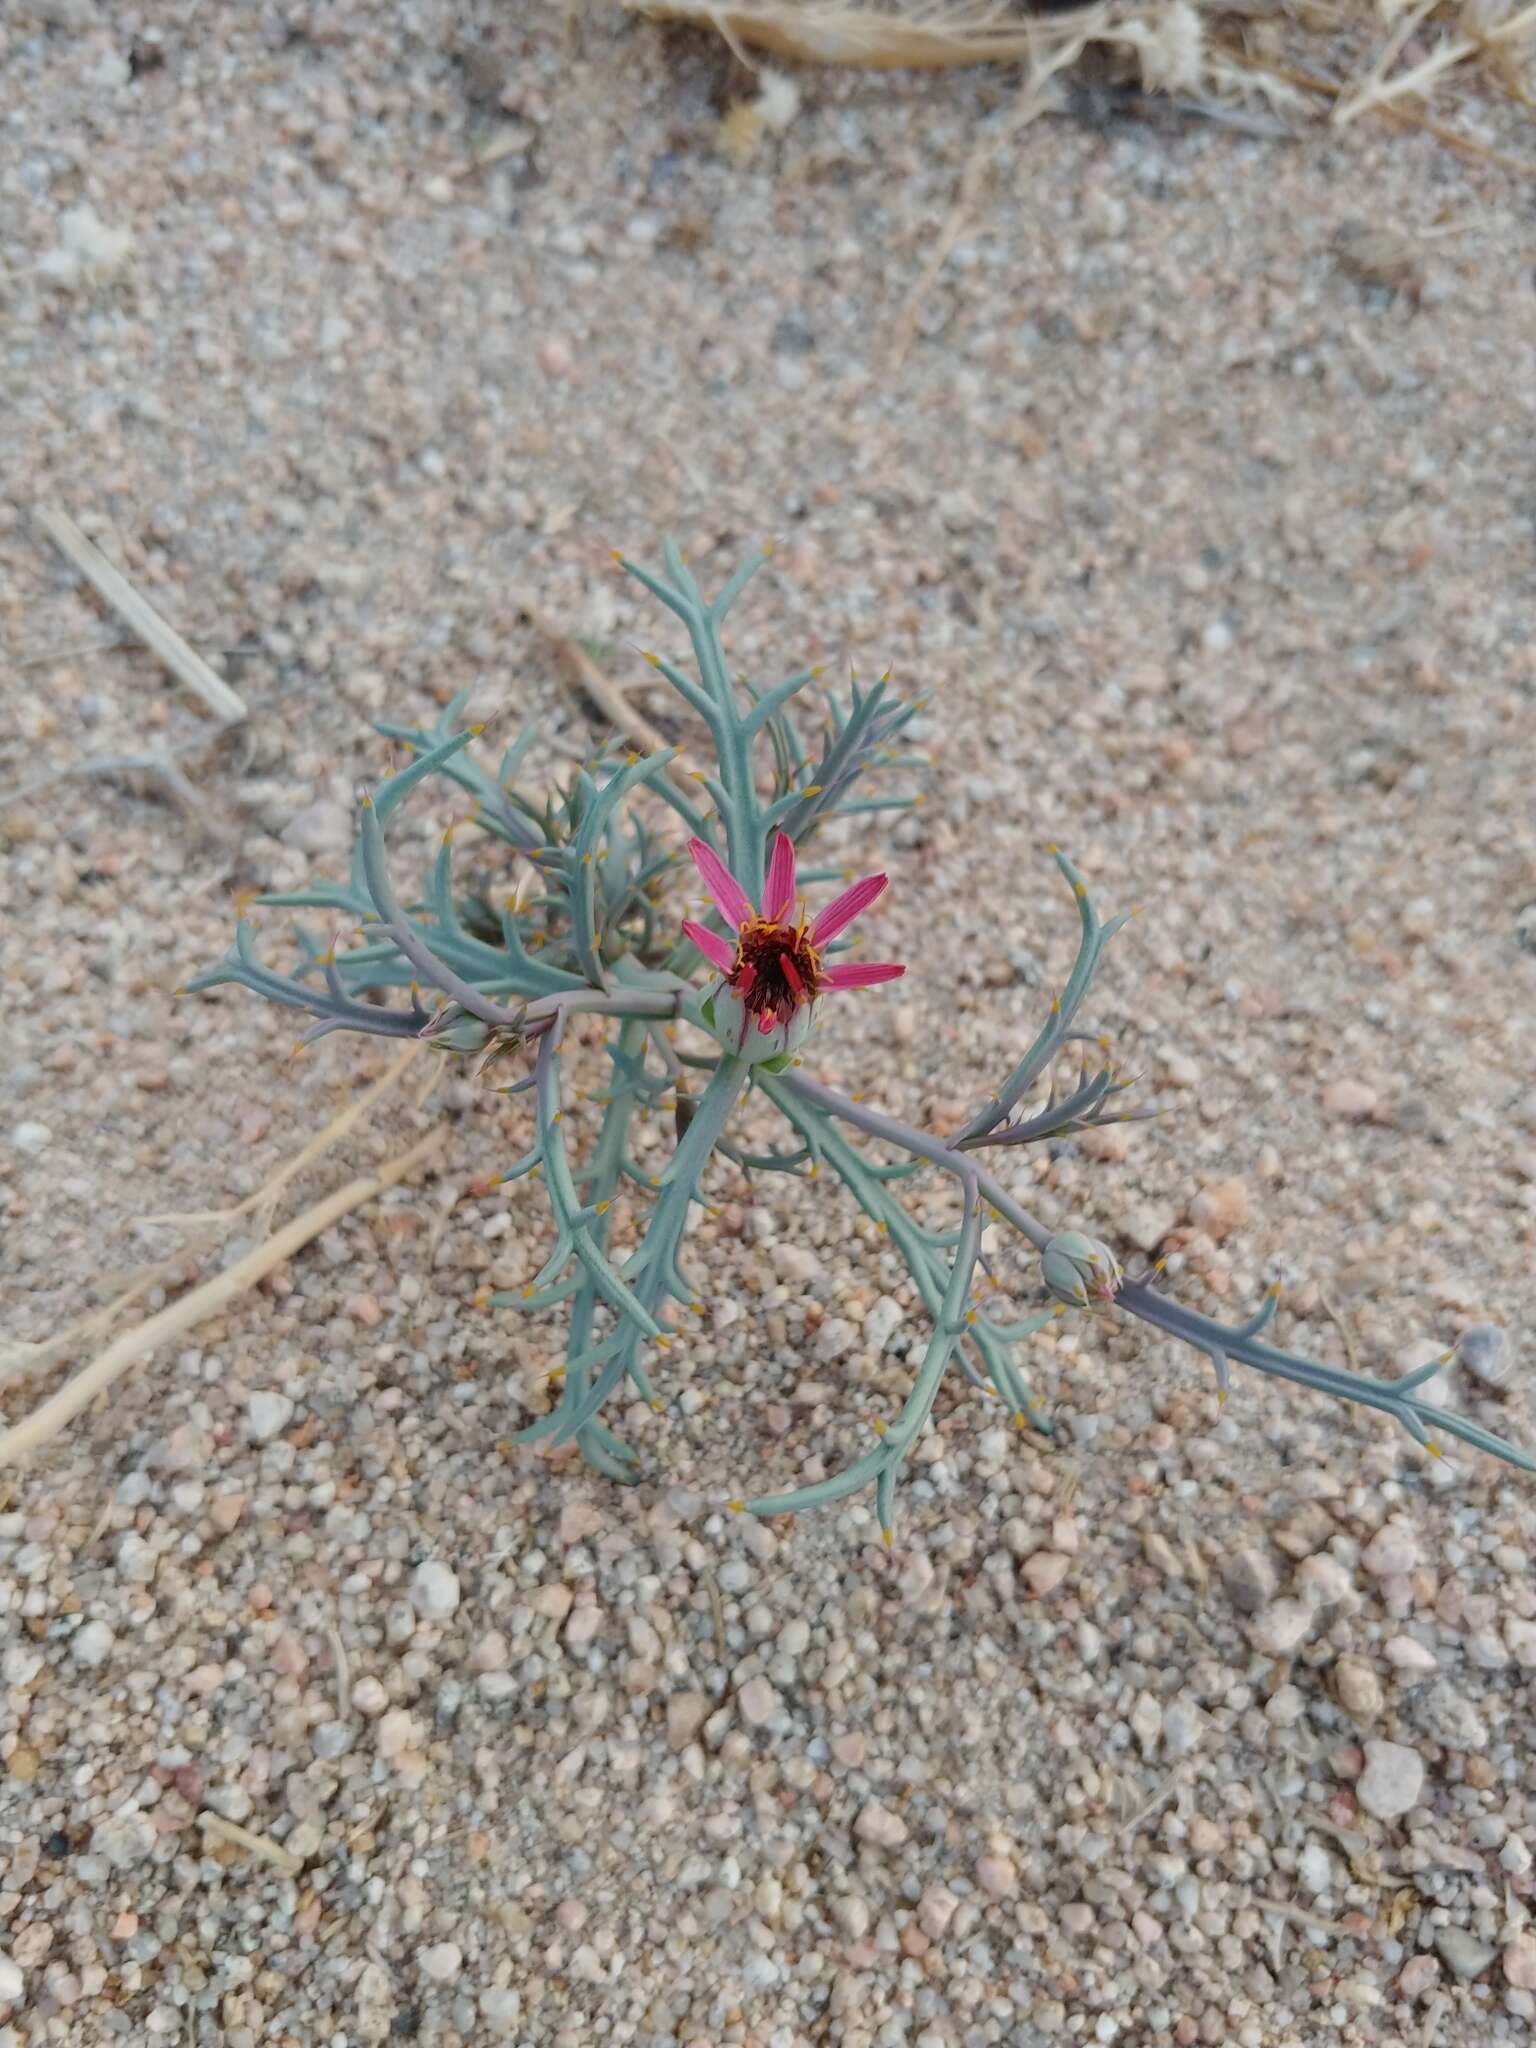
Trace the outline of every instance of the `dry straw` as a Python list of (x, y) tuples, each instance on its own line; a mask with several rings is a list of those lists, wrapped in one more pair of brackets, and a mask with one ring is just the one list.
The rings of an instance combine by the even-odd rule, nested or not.
[(1427, 116), (1422, 101), (1475, 68), (1477, 86), (1503, 94), (1528, 111), (1536, 106), (1529, 66), (1536, 43), (1536, 4), (1497, 0), (1231, 0), (1226, 5), (1201, 5), (1198, 0), (1114, 0), (1042, 14), (991, 0), (619, 0), (628, 12), (714, 30), (754, 70), (766, 55), (805, 64), (878, 69), (940, 69), (987, 64), (1024, 65), (1026, 91), (1063, 72), (1091, 49), (1110, 52), (1145, 91), (1168, 94), (1203, 112), (1255, 96), (1344, 125), (1373, 110), (1426, 130), (1462, 152), (1536, 172), (1536, 160), (1521, 162)]

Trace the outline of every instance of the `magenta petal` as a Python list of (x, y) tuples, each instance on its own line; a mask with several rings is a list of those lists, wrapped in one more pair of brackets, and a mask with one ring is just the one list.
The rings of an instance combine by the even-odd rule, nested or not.
[(682, 923), (683, 931), (696, 947), (702, 952), (724, 973), (730, 974), (735, 962), (735, 948), (729, 941), (692, 920), (684, 919)]
[(764, 895), (763, 914), (766, 919), (777, 922), (785, 918), (794, 903), (796, 886), (796, 855), (793, 843), (786, 833), (779, 832), (776, 836), (771, 856)]
[(819, 946), (834, 938), (880, 895), (886, 887), (888, 878), (884, 873), (863, 878), (847, 889), (819, 914), (813, 926), (811, 934), (812, 943)]
[(833, 989), (846, 989), (870, 986), (900, 978), (906, 971), (904, 964), (884, 962), (834, 964), (823, 970), (822, 979), (824, 986)]
[(754, 918), (753, 908), (742, 887), (706, 841), (696, 837), (688, 841), (688, 850), (705, 885), (722, 915), (730, 923), (738, 928)]

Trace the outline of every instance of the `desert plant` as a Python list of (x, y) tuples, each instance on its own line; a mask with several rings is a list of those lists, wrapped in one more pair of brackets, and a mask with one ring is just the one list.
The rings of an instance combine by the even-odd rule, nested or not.
[[(681, 1314), (698, 1305), (681, 1260), (703, 1168), (717, 1151), (746, 1171), (835, 1176), (902, 1257), (932, 1328), (900, 1415), (871, 1450), (836, 1475), (789, 1492), (731, 1503), (760, 1516), (815, 1507), (872, 1485), (888, 1541), (896, 1480), (950, 1366), (1003, 1399), (1019, 1425), (1048, 1429), (1016, 1356), (1050, 1320), (1073, 1313), (1130, 1315), (1208, 1355), (1225, 1399), (1231, 1362), (1385, 1412), (1434, 1456), (1432, 1429), (1534, 1472), (1536, 1460), (1463, 1416), (1430, 1406), (1417, 1392), (1444, 1359), (1387, 1381), (1315, 1363), (1268, 1341), (1278, 1289), (1245, 1321), (1227, 1326), (1170, 1299), (1154, 1273), (1129, 1278), (1108, 1246), (1077, 1230), (1048, 1230), (985, 1167), (987, 1155), (1135, 1115), (1105, 1041), (1079, 1023), (1106, 944), (1126, 918), (1102, 922), (1072, 862), (1050, 850), (1076, 904), (1081, 932), (1074, 969), (1030, 1046), (997, 1093), (955, 1135), (937, 1136), (835, 1091), (803, 1070), (801, 1052), (829, 994), (894, 980), (902, 966), (841, 960), (846, 925), (882, 894), (883, 874), (857, 881), (812, 915), (799, 896), (838, 878), (836, 870), (799, 865), (827, 819), (879, 814), (917, 801), (911, 793), (862, 795), (869, 781), (916, 768), (902, 738), (919, 707), (898, 699), (885, 679), (829, 704), (817, 743), (809, 744), (795, 705), (819, 675), (806, 669), (762, 691), (729, 676), (721, 625), (762, 558), (749, 560), (710, 602), (671, 543), (663, 576), (623, 563), (687, 630), (694, 668), (645, 656), (708, 729), (714, 770), (680, 775), (677, 752), (602, 754), (552, 796), (529, 795), (516, 780), (536, 735), (525, 731), (492, 770), (470, 749), (484, 728), (457, 729), (459, 699), (429, 732), (381, 724), (413, 757), (362, 803), (350, 878), (264, 901), (337, 914), (358, 939), (346, 950), (299, 935), (304, 956), (291, 974), (264, 965), (243, 918), (227, 959), (189, 987), (235, 982), (312, 1018), (306, 1041), (341, 1029), (426, 1040), (532, 1104), (529, 1148), (497, 1181), (541, 1175), (554, 1223), (553, 1251), (528, 1286), (478, 1299), (517, 1312), (569, 1303), (568, 1347), (557, 1398), (519, 1440), (576, 1443), (591, 1466), (618, 1480), (634, 1478), (635, 1457), (603, 1420), (603, 1407), (627, 1386), (659, 1408), (647, 1364), (679, 1335)], [(420, 901), (402, 903), (386, 863), (386, 824), (408, 794), (440, 776), (469, 793), (487, 857), (468, 891), (456, 887), (450, 830)], [(1036, 1297), (1016, 1320), (1004, 1322), (980, 1304), (983, 1228), (990, 1217), (1017, 1232), (1038, 1254)], [(595, 1137), (582, 1151), (567, 1120), (566, 1039), (574, 1017), (597, 1020), (609, 1061)], [(726, 1134), (749, 1088), (780, 1114), (787, 1138), (768, 1152), (743, 1152)], [(942, 1231), (916, 1219), (904, 1183), (931, 1170), (955, 1183), (957, 1220)], [(674, 920), (663, 908), (688, 859), (712, 900), (710, 921)], [(670, 1110), (676, 1140), (654, 1173), (636, 1136), (640, 1112)], [(615, 1199), (632, 1187), (636, 1242), (621, 1252), (609, 1242)], [(668, 808), (687, 832), (686, 854), (660, 825)]]

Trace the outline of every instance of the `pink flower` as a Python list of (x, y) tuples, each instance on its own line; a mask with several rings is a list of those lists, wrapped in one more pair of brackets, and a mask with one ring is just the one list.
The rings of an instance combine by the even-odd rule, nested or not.
[(882, 894), (888, 879), (883, 873), (856, 881), (808, 924), (803, 906), (796, 906), (796, 853), (792, 842), (782, 831), (775, 836), (761, 911), (756, 910), (738, 881), (705, 840), (692, 838), (687, 849), (723, 918), (736, 930), (735, 942), (685, 918), (682, 930), (720, 972), (724, 982), (716, 1007), (717, 1024), (731, 1027), (739, 1051), (758, 1058), (794, 1047), (809, 1029), (811, 1006), (825, 992), (869, 986), (901, 977), (905, 965), (889, 962), (824, 964), (821, 950)]

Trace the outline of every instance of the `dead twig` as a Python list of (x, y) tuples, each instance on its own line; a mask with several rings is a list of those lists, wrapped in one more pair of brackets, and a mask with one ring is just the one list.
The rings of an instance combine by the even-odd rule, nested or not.
[(717, 1578), (713, 1569), (706, 1568), (703, 1576), (710, 1607), (718, 1656), (723, 1665), (729, 1666), (729, 1648), (726, 1634), (721, 1593)]
[(1284, 1922), (1341, 1939), (1351, 1938), (1352, 1931), (1343, 1924), (1311, 1909), (1290, 1903), (1255, 1898), (1251, 1904), (1262, 1914), (1274, 1917)]
[[(1402, 125), (1417, 128), (1469, 160), (1494, 163), (1523, 177), (1536, 177), (1536, 160), (1527, 160), (1470, 139), (1424, 113), (1389, 100), (1376, 102), (1372, 109)], [(1250, 56), (1238, 46), (1212, 37), (1209, 46), (1239, 68), (1259, 76), (1270, 77), (1337, 101), (1349, 89), (1338, 81), (1271, 58)]]
[(333, 1624), (326, 1628), (327, 1643), (330, 1649), (336, 1686), (336, 1719), (343, 1724), (351, 1718), (351, 1692), (350, 1669), (344, 1641), (339, 1627)]
[(0, 1436), (0, 1466), (8, 1465), (50, 1441), (86, 1406), (136, 1364), (152, 1355), (160, 1346), (199, 1323), (233, 1299), (250, 1290), (341, 1217), (368, 1202), (424, 1162), (441, 1143), (449, 1127), (443, 1123), (374, 1173), (356, 1178), (304, 1212), (228, 1268), (121, 1335), (102, 1354), (31, 1413)]
[(164, 1275), (185, 1262), (186, 1253), (178, 1252), (137, 1276), (130, 1285), (101, 1307), (90, 1311), (52, 1338), (36, 1343), (0, 1338), (0, 1385), (9, 1379), (37, 1372), (49, 1363), (110, 1324), (120, 1312), (150, 1290)]
[(802, 8), (773, 4), (717, 4), (717, 0), (622, 0), (627, 10), (651, 18), (713, 28), (748, 69), (755, 69), (746, 53), (748, 46), (799, 62), (876, 69), (943, 69), (1017, 60), (1033, 46), (1035, 30), (999, 5), (959, 5), (928, 20), (909, 19), (853, 4)]
[(1357, 1374), (1360, 1369), (1357, 1359), (1350, 1330), (1341, 1314), (1319, 1290), (1319, 1303), (1326, 1315), (1339, 1333), (1349, 1369)]
[(211, 732), (206, 732), (174, 748), (137, 754), (95, 757), (56, 768), (15, 789), (0, 794), (0, 809), (24, 800), (64, 779), (142, 777), (156, 783), (192, 814), (204, 822), (209, 822), (202, 797), (177, 765), (177, 761), (204, 752), (232, 728), (224, 725)]
[(222, 724), (240, 723), (248, 716), (245, 703), (159, 614), (62, 511), (40, 507), (35, 514), (38, 523), (110, 607), (175, 677), (196, 694)]
[(297, 1876), (303, 1867), (301, 1859), (280, 1844), (228, 1820), (212, 1810), (205, 1810), (198, 1814), (198, 1825), (206, 1833), (271, 1864), (289, 1876)]
[(1341, 127), (1357, 116), (1367, 104), (1387, 72), (1423, 22), (1438, 4), (1438, 0), (1417, 0), (1400, 18), (1361, 78), (1337, 100), (1330, 117), (1332, 124)]
[(985, 180), (1000, 149), (1046, 110), (1044, 87), (1052, 77), (1075, 62), (1088, 42), (1087, 36), (1067, 42), (1035, 64), (1001, 126), (977, 141), (962, 171), (954, 203), (896, 323), (888, 361), (889, 372), (894, 374), (902, 365), (914, 339), (923, 302), (942, 273), (974, 212)]
[[(603, 712), (617, 730), (651, 753), (669, 750), (670, 742), (629, 700), (621, 688), (602, 671), (581, 645), (540, 609), (524, 602), (520, 607), (527, 620), (556, 650), (573, 682)], [(697, 794), (695, 781), (682, 757), (668, 765), (670, 777), (691, 794)]]
[[(282, 1192), (300, 1172), (348, 1133), (398, 1081), (421, 1047), (412, 1044), (355, 1102), (349, 1105), (250, 1196), (234, 1206), (214, 1211), (161, 1214), (135, 1220), (140, 1227), (155, 1225), (210, 1227), (231, 1225), (252, 1212), (267, 1211), (261, 1225), (263, 1233), (270, 1228), (270, 1212)], [(136, 1275), (125, 1288), (100, 1307), (90, 1311), (55, 1336), (39, 1343), (0, 1339), (0, 1382), (38, 1371), (108, 1325), (166, 1275), (185, 1263), (188, 1255), (183, 1248)], [(434, 1064), (415, 1102), (419, 1109), (442, 1071)]]

